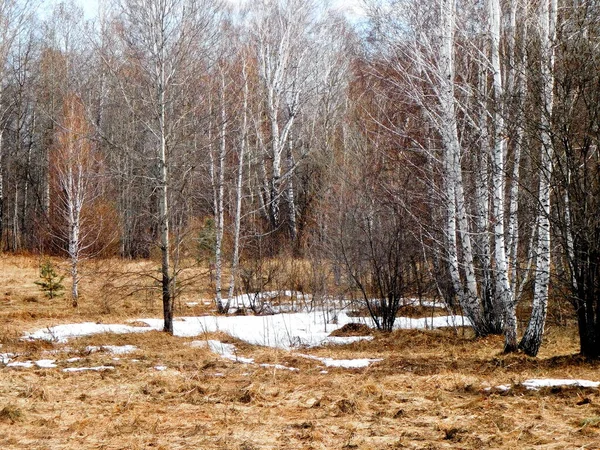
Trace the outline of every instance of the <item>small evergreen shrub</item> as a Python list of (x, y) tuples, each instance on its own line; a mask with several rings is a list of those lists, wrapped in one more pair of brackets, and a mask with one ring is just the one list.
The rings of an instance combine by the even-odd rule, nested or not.
[(63, 295), (64, 286), (62, 284), (64, 277), (57, 274), (50, 260), (45, 260), (40, 267), (40, 275), (41, 281), (35, 281), (35, 285), (36, 283), (44, 293), (47, 298), (52, 299)]

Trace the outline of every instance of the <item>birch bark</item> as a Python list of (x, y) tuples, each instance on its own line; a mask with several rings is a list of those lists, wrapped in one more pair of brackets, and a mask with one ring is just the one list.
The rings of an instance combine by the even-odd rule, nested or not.
[[(444, 148), (445, 190), (447, 205), (446, 232), (448, 243), (448, 259), (449, 269), (455, 291), (459, 297), (461, 305), (470, 320), (477, 335), (486, 335), (487, 331), (477, 290), (471, 240), (469, 232), (461, 166), (461, 152), (456, 119), (454, 85), (455, 69), (453, 56), (456, 7), (455, 0), (440, 0), (440, 25), (439, 34), (440, 42), (439, 69), (439, 97), (440, 111), (439, 130)], [(460, 276), (460, 267), (458, 257), (458, 242), (457, 233), (460, 237), (464, 261), (463, 268), (465, 280), (464, 287)]]
[(517, 348), (517, 323), (511, 289), (509, 283), (505, 236), (505, 170), (506, 136), (502, 106), (504, 89), (500, 63), (500, 20), (502, 13), (499, 0), (489, 0), (488, 4), (490, 32), (490, 57), (493, 81), (493, 87), (492, 96), (494, 107), (492, 116), (494, 133), (494, 145), (492, 157), (492, 176), (494, 221), (495, 293), (501, 305), (504, 316), (505, 352), (514, 352)]
[(553, 145), (550, 131), (554, 99), (554, 64), (555, 58), (554, 43), (556, 35), (557, 5), (557, 0), (541, 0), (539, 8), (540, 42), (542, 59), (540, 68), (542, 89), (541, 137), (540, 175), (538, 197), (539, 204), (536, 248), (536, 268), (533, 303), (531, 317), (524, 335), (518, 346), (529, 356), (536, 356), (540, 348), (543, 336), (546, 318), (550, 276), (550, 254), (551, 250), (550, 223), (551, 195), (551, 182), (553, 167)]
[(238, 155), (237, 180), (236, 185), (236, 202), (234, 224), (234, 239), (229, 288), (228, 295), (228, 304), (231, 304), (235, 291), (235, 286), (239, 263), (241, 223), (243, 188), (243, 174), (244, 162), (248, 137), (248, 98), (249, 94), (248, 77), (246, 63), (244, 62), (242, 69), (244, 83), (243, 96), (241, 137)]

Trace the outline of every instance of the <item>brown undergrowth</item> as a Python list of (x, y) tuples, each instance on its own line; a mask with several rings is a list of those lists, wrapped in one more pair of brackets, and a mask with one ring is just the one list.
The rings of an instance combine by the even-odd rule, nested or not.
[[(64, 299), (52, 302), (41, 297), (30, 284), (37, 278), (37, 260), (23, 257), (1, 262), (0, 283), (3, 304), (0, 353), (16, 353), (15, 361), (55, 359), (57, 368), (9, 368), (0, 363), (0, 448), (5, 449), (360, 449), (600, 449), (600, 393), (597, 389), (565, 388), (529, 391), (517, 385), (528, 378), (581, 378), (599, 381), (600, 365), (574, 356), (577, 350), (576, 329), (550, 326), (539, 358), (503, 354), (500, 336), (476, 340), (467, 330), (372, 332), (373, 340), (290, 352), (252, 346), (219, 333), (190, 338), (177, 338), (158, 332), (124, 335), (97, 335), (72, 340), (65, 344), (20, 341), (23, 332), (59, 323), (90, 321), (115, 322), (133, 317), (133, 313), (117, 311), (102, 314), (89, 298), (75, 311)], [(256, 364), (243, 364), (218, 357), (205, 347), (190, 342), (214, 339), (235, 344), (239, 356), (253, 358)], [(301, 353), (334, 358), (379, 358), (383, 360), (363, 369), (326, 368), (320, 362), (302, 357)], [(88, 346), (135, 345), (136, 351), (117, 356), (104, 349), (92, 352)], [(148, 316), (157, 315), (152, 307), (144, 308), (143, 298), (130, 297), (131, 309)], [(113, 366), (113, 370), (66, 373), (63, 368)], [(281, 370), (261, 363), (294, 367), (299, 371)], [(501, 385), (512, 385), (507, 392), (496, 387)]]

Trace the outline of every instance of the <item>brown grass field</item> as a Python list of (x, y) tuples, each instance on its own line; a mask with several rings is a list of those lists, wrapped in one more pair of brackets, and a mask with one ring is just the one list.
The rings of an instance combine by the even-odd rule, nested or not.
[[(518, 386), (504, 393), (494, 386), (519, 383), (528, 378), (581, 378), (600, 382), (600, 365), (577, 357), (576, 329), (550, 324), (539, 358), (502, 354), (502, 337), (474, 340), (468, 331), (398, 331), (387, 335), (375, 333), (374, 341), (305, 350), (301, 352), (338, 358), (383, 358), (366, 369), (328, 368), (325, 374), (320, 363), (285, 351), (252, 346), (223, 335), (180, 339), (158, 332), (124, 335), (96, 335), (58, 344), (21, 341), (22, 333), (57, 324), (88, 321), (118, 324), (135, 317), (159, 317), (161, 305), (143, 290), (119, 297), (119, 283), (128, 284), (100, 272), (99, 266), (136, 270), (144, 264), (108, 261), (87, 267), (93, 275), (83, 280), (81, 306), (74, 310), (66, 297), (50, 301), (42, 296), (37, 285), (39, 259), (35, 257), (0, 255), (0, 353), (19, 353), (17, 360), (57, 359), (58, 368), (9, 368), (0, 362), (0, 449), (401, 449), (600, 449), (600, 393), (597, 389), (563, 388), (528, 391)], [(282, 364), (300, 369), (297, 373), (228, 361), (204, 348), (191, 347), (185, 343), (209, 337), (235, 343), (239, 353), (260, 363)], [(89, 353), (86, 345), (134, 344), (139, 350), (118, 358), (107, 352)], [(95, 366), (113, 364), (114, 371), (66, 373), (60, 369), (69, 366)], [(199, 274), (188, 300), (208, 295), (200, 288), (207, 281)], [(202, 305), (180, 311), (186, 315), (206, 313)], [(67, 365), (66, 358), (81, 357), (79, 361)], [(168, 370), (156, 371), (156, 365), (165, 365)], [(64, 270), (61, 260), (55, 263)]]

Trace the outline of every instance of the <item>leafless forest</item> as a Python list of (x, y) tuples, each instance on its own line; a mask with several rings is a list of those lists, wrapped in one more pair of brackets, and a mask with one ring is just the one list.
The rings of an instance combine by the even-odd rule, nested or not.
[(268, 0), (252, 2), (244, 9), (214, 0), (116, 0), (102, 4), (97, 17), (87, 22), (76, 5), (64, 2), (42, 16), (35, 0), (0, 0), (0, 252), (58, 256), (69, 259), (69, 302), (77, 308), (86, 284), (80, 265), (109, 257), (154, 262), (154, 296), (161, 299), (165, 331), (172, 332), (175, 301), (188, 290), (193, 269), (203, 264), (210, 272), (211, 294), (219, 313), (226, 313), (235, 294), (261, 291), (274, 275), (273, 261), (302, 261), (308, 275), (290, 287), (324, 299), (341, 286), (363, 301), (379, 329), (390, 330), (405, 298), (434, 299), (469, 318), (476, 336), (503, 335), (505, 351), (538, 355), (550, 304), (559, 305), (566, 321), (577, 326), (582, 356), (600, 358), (600, 4), (594, 0), (412, 0), (366, 1), (364, 17), (354, 21), (314, 0)]

